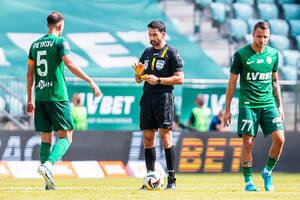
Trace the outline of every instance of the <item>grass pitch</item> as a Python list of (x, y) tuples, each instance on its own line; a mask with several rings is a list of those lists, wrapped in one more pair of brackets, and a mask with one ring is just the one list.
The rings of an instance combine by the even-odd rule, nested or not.
[(177, 174), (177, 190), (173, 191), (143, 191), (138, 189), (142, 184), (142, 179), (130, 177), (126, 178), (112, 178), (90, 179), (55, 179), (58, 191), (44, 191), (43, 179), (0, 179), (0, 200), (7, 199), (11, 200), (16, 199), (73, 199), (101, 199), (105, 200), (112, 199), (116, 200), (139, 199), (165, 199), (169, 200), (214, 199), (244, 199), (248, 200), (253, 199), (300, 199), (300, 174), (273, 173), (273, 179), (275, 186), (275, 192), (265, 192), (263, 186), (263, 181), (259, 174), (254, 174), (253, 180), (255, 184), (260, 190), (259, 192), (245, 192), (243, 178), (241, 173), (233, 174)]

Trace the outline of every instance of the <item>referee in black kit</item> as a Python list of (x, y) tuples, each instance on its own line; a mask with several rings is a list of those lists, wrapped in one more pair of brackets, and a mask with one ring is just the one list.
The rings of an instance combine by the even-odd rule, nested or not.
[[(138, 64), (134, 64), (133, 67), (136, 72), (135, 77), (137, 84), (145, 81), (143, 89), (143, 95), (140, 102), (140, 127), (143, 132), (143, 141), (145, 152), (145, 159), (147, 171), (155, 171), (155, 162), (156, 158), (155, 143), (155, 135), (158, 128), (165, 152), (168, 171), (168, 183), (165, 189), (176, 189), (175, 166), (175, 150), (172, 139), (172, 130), (174, 114), (174, 98), (172, 92), (174, 88), (173, 85), (179, 84), (183, 84), (184, 80), (184, 75), (182, 67), (182, 60), (177, 50), (164, 41), (166, 27), (162, 21), (155, 20), (148, 24), (148, 34), (152, 47), (147, 48), (142, 55)], [(147, 189), (144, 184), (141, 189)]]

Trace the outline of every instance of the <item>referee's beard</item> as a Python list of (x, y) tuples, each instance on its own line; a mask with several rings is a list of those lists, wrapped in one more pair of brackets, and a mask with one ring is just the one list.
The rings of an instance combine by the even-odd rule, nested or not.
[(161, 43), (161, 41), (157, 41), (151, 40), (150, 42), (151, 44), (154, 48), (160, 45)]

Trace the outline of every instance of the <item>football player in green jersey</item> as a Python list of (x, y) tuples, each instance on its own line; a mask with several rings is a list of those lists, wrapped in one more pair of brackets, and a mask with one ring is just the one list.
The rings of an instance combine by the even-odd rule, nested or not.
[(254, 26), (253, 35), (253, 42), (238, 50), (234, 55), (233, 61), (230, 72), (231, 72), (226, 94), (226, 105), (224, 119), (224, 124), (228, 126), (231, 120), (231, 114), (230, 110), (231, 102), (237, 84), (238, 74), (240, 74), (240, 88), (239, 105), (238, 128), (238, 135), (243, 138), (242, 163), (244, 179), (246, 184), (245, 191), (255, 191), (259, 190), (254, 185), (252, 181), (252, 149), (259, 125), (261, 126), (264, 136), (271, 135), (273, 142), (269, 152), (269, 157), (265, 166), (261, 173), (266, 191), (274, 191), (271, 172), (277, 163), (281, 153), (285, 139), (284, 134), (284, 128), (283, 124), (284, 118), (283, 107), (281, 99), (280, 88), (278, 81), (278, 51), (266, 45), (270, 36), (270, 29), (268, 23), (264, 22), (259, 22)]
[[(35, 130), (41, 133), (40, 157), (41, 163), (37, 171), (44, 177), (46, 184), (46, 189), (50, 189), (55, 190), (55, 186), (52, 175), (52, 167), (55, 162), (66, 153), (72, 141), (72, 131), (74, 127), (72, 116), (69, 103), (64, 72), (66, 65), (72, 73), (89, 83), (96, 96), (100, 96), (101, 92), (99, 88), (92, 79), (87, 76), (76, 64), (70, 55), (70, 50), (67, 41), (61, 36), (64, 28), (64, 19), (63, 15), (57, 12), (52, 12), (47, 18), (48, 33), (33, 43), (31, 46), (28, 58), (27, 83), (27, 100), (26, 111), (32, 118), (34, 115)], [(50, 152), (54, 131), (58, 132), (58, 141)], [(35, 92), (35, 100), (33, 96), (33, 89)]]

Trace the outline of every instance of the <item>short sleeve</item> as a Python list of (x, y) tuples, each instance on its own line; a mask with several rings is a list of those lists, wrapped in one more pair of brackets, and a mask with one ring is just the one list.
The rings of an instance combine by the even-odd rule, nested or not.
[(278, 51), (276, 54), (276, 58), (273, 68), (273, 72), (278, 72), (278, 66), (279, 60)]
[(234, 74), (239, 74), (241, 72), (242, 64), (240, 54), (237, 52), (236, 52), (233, 57), (233, 59), (231, 67), (230, 72)]
[(148, 49), (146, 49), (141, 56), (139, 60), (139, 64), (140, 63), (144, 64), (146, 53)]
[(179, 53), (176, 49), (172, 49), (171, 52), (170, 56), (171, 54), (170, 60), (172, 72), (182, 72), (183, 70), (183, 64), (182, 59)]
[(64, 38), (60, 41), (59, 45), (58, 50), (59, 48), (59, 55), (61, 58), (65, 55), (71, 54), (70, 53), (70, 48), (68, 43)]
[(32, 45), (29, 51), (28, 58), (28, 59), (33, 60), (32, 51)]

